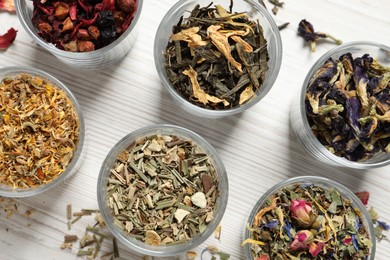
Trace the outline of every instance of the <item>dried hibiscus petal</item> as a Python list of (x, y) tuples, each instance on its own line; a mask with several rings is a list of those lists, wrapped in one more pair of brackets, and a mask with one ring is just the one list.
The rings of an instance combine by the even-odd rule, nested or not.
[(15, 39), (17, 34), (17, 30), (13, 29), (15, 28), (10, 28), (6, 33), (0, 36), (0, 49), (7, 49), (12, 43)]
[(0, 10), (3, 10), (9, 12), (15, 12), (15, 10), (14, 1), (12, 0), (0, 0)]

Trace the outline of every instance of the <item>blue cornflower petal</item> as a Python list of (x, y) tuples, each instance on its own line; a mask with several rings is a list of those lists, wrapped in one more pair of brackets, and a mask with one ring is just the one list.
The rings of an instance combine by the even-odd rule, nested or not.
[(390, 225), (384, 222), (377, 220), (378, 225), (382, 228), (382, 229), (387, 231), (390, 230)]

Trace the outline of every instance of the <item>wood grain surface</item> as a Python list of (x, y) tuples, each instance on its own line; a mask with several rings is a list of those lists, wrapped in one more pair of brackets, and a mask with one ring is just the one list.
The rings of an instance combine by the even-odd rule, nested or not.
[[(43, 259), (76, 259), (77, 246), (71, 250), (60, 250), (64, 234), (68, 233), (66, 223), (66, 205), (72, 203), (74, 211), (84, 208), (97, 208), (96, 186), (100, 167), (106, 155), (115, 143), (131, 131), (151, 124), (164, 123), (176, 124), (190, 129), (201, 135), (215, 147), (222, 159), (228, 172), (230, 194), (227, 209), (221, 223), (222, 233), (220, 242), (212, 236), (203, 244), (194, 250), (199, 254), (208, 245), (215, 245), (221, 250), (230, 254), (232, 259), (244, 259), (244, 252), (241, 245), (247, 218), (253, 206), (263, 193), (278, 182), (294, 176), (311, 175), (329, 177), (356, 191), (368, 190), (371, 194), (369, 205), (374, 206), (383, 221), (390, 222), (390, 166), (363, 171), (334, 168), (318, 162), (303, 150), (289, 124), (291, 104), (301, 87), (306, 74), (315, 61), (335, 45), (325, 41), (319, 44), (315, 53), (311, 53), (309, 48), (297, 34), (297, 26), (300, 20), (305, 18), (313, 23), (316, 30), (330, 33), (346, 42), (362, 40), (367, 40), (390, 45), (390, 4), (388, 0), (352, 0), (348, 1), (326, 0), (302, 0), (286, 1), (285, 7), (280, 9), (277, 16), (273, 16), (278, 25), (290, 21), (289, 27), (281, 32), (283, 43), (283, 60), (279, 75), (272, 89), (264, 99), (244, 113), (219, 120), (211, 120), (195, 117), (178, 108), (169, 94), (163, 87), (155, 69), (153, 57), (153, 41), (158, 26), (162, 18), (175, 1), (169, 0), (146, 0), (138, 25), (140, 34), (132, 50), (121, 62), (105, 69), (90, 71), (81, 71), (62, 64), (53, 56), (35, 44), (23, 29), (15, 14), (0, 12), (0, 34), (5, 33), (11, 26), (19, 31), (15, 42), (5, 51), (0, 51), (0, 67), (17, 66), (32, 66), (46, 71), (56, 77), (71, 89), (80, 103), (87, 127), (86, 146), (82, 164), (78, 172), (66, 183), (35, 197), (17, 200), (20, 209), (8, 218), (2, 208), (0, 215), (0, 260)], [(390, 259), (390, 242), (383, 241), (377, 244), (376, 259)], [(71, 233), (81, 236), (87, 224), (94, 224), (94, 219), (85, 217), (73, 226)], [(143, 259), (139, 255), (120, 245), (120, 259)], [(109, 252), (113, 246), (107, 242), (102, 250)], [(24, 212), (33, 208), (32, 214), (27, 218)], [(210, 255), (204, 254), (203, 259), (211, 259)]]

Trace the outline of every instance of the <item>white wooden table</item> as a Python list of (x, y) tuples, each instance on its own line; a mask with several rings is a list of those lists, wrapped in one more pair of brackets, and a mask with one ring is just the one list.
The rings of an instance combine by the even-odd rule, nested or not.
[[(285, 7), (280, 9), (277, 16), (273, 16), (278, 24), (290, 22), (289, 27), (281, 32), (283, 43), (283, 58), (281, 70), (274, 86), (263, 100), (248, 111), (238, 115), (218, 120), (201, 119), (178, 110), (169, 94), (162, 86), (155, 69), (153, 58), (153, 41), (159, 23), (166, 11), (173, 5), (174, 1), (166, 0), (146, 0), (138, 24), (140, 31), (136, 44), (124, 60), (108, 69), (82, 72), (63, 65), (53, 56), (34, 44), (22, 27), (15, 14), (0, 13), (0, 34), (5, 33), (11, 25), (19, 31), (16, 40), (6, 51), (0, 51), (0, 67), (15, 66), (31, 66), (47, 71), (63, 82), (72, 90), (79, 101), (84, 114), (87, 130), (85, 157), (80, 169), (69, 182), (35, 197), (16, 201), (22, 207), (9, 219), (0, 211), (0, 260), (41, 259), (75, 259), (78, 245), (71, 250), (61, 250), (60, 246), (67, 231), (65, 208), (71, 202), (75, 211), (84, 208), (97, 208), (96, 185), (100, 167), (106, 155), (113, 145), (126, 134), (141, 127), (158, 123), (172, 123), (189, 128), (203, 136), (218, 150), (228, 172), (230, 194), (227, 209), (222, 220), (222, 235), (220, 241), (212, 237), (194, 251), (199, 253), (208, 245), (212, 244), (231, 255), (231, 259), (244, 259), (244, 252), (241, 246), (246, 220), (254, 204), (265, 191), (278, 182), (294, 176), (313, 175), (328, 177), (340, 182), (355, 191), (368, 190), (371, 194), (370, 205), (375, 207), (383, 221), (390, 222), (390, 167), (365, 171), (334, 169), (316, 161), (303, 150), (289, 124), (290, 104), (300, 89), (305, 75), (314, 62), (334, 45), (330, 43), (319, 43), (316, 53), (311, 53), (309, 48), (297, 34), (297, 26), (300, 20), (305, 18), (313, 23), (316, 30), (330, 33), (346, 42), (360, 40), (369, 40), (390, 45), (390, 3), (386, 0), (352, 0), (348, 1), (326, 0), (301, 0), (287, 1)], [(385, 240), (377, 245), (377, 259), (388, 259), (390, 255), (390, 244)], [(87, 224), (94, 224), (94, 219), (84, 218), (73, 226), (71, 233), (81, 236)], [(120, 245), (121, 259), (142, 259), (140, 255), (134, 253)], [(23, 214), (26, 208), (34, 208), (33, 213), (27, 218)], [(111, 245), (106, 243), (103, 251), (111, 251)], [(205, 255), (204, 259), (210, 259), (210, 255)]]

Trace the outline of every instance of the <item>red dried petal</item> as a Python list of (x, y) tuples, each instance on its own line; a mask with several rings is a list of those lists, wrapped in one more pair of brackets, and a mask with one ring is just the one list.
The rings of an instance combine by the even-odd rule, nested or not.
[(131, 23), (134, 18), (135, 14), (137, 10), (137, 5), (135, 5), (132, 12), (127, 15), (126, 19), (122, 25), (122, 30), (125, 31), (126, 31), (128, 27), (129, 27)]
[(15, 40), (17, 32), (18, 31), (13, 28), (10, 28), (6, 34), (0, 36), (0, 49), (7, 49), (12, 43)]
[(370, 195), (369, 192), (365, 191), (361, 191), (363, 192), (355, 192), (355, 194), (361, 201), (364, 206), (366, 206), (368, 204), (369, 196)]
[(76, 20), (77, 16), (77, 5), (75, 1), (70, 7), (69, 15), (70, 15), (71, 20), (74, 20), (72, 21)]
[(87, 14), (91, 13), (93, 9), (93, 6), (88, 3), (86, 3), (82, 0), (78, 0), (78, 2), (82, 9), (84, 9)]
[(0, 10), (3, 10), (9, 12), (15, 12), (15, 10), (14, 1), (12, 0), (0, 0)]
[(102, 3), (102, 9), (100, 10), (106, 10), (113, 11), (115, 8), (115, 1), (113, 0), (103, 0)]

